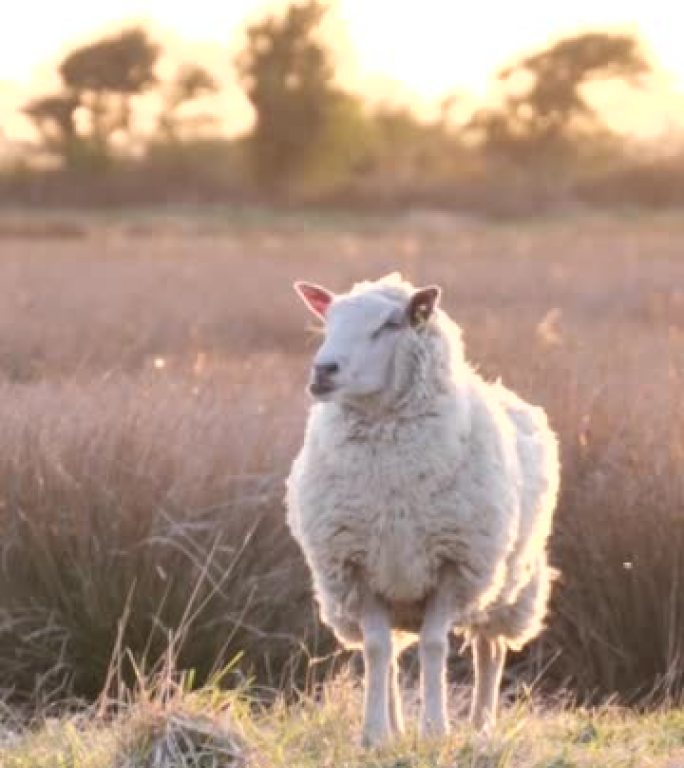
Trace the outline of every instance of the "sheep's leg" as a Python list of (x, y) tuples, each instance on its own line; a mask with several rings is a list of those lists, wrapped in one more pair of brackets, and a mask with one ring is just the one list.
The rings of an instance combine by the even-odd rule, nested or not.
[(390, 720), (391, 728), (395, 734), (401, 734), (404, 730), (401, 695), (398, 679), (398, 662), (396, 656), (391, 661), (389, 673), (389, 690)]
[(471, 721), (475, 728), (486, 731), (491, 730), (495, 724), (500, 686), (506, 654), (506, 643), (501, 637), (491, 640), (480, 634), (474, 634), (472, 645), (475, 679), (471, 712)]
[(448, 727), (446, 692), (446, 663), (448, 648), (448, 634), (453, 623), (453, 617), (445, 587), (441, 587), (428, 603), (421, 628), (420, 637), (421, 684), (422, 706), (421, 731), (423, 735), (442, 735), (447, 733)]
[(362, 609), (361, 624), (363, 635), (363, 645), (365, 672), (363, 742), (366, 747), (380, 744), (387, 740), (391, 734), (390, 709), (390, 668), (392, 660), (392, 640), (389, 614), (385, 606), (378, 599), (367, 595)]

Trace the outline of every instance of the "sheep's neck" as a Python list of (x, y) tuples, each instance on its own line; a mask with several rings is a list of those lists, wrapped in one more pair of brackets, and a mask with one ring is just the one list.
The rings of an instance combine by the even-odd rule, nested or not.
[(424, 369), (403, 385), (372, 395), (339, 403), (346, 419), (361, 424), (371, 424), (397, 422), (432, 415), (438, 410), (437, 402), (448, 393), (453, 391), (453, 383), (449, 378)]

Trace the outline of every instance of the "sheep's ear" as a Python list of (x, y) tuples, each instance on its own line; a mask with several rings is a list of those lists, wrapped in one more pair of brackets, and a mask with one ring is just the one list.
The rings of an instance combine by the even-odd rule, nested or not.
[(441, 293), (441, 289), (437, 286), (429, 286), (415, 291), (410, 299), (407, 311), (408, 319), (412, 327), (419, 327), (426, 323), (436, 308), (438, 304)]
[(293, 287), (308, 309), (320, 319), (324, 320), (329, 306), (334, 298), (334, 294), (326, 289), (320, 286), (301, 281), (296, 281)]

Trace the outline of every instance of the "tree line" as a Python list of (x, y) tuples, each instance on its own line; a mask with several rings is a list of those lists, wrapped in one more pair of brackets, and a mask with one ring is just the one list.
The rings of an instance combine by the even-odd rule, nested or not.
[[(634, 88), (646, 87), (653, 68), (635, 38), (625, 33), (588, 32), (562, 39), (501, 69), (496, 75), (500, 99), (476, 109), (464, 123), (449, 120), (450, 100), (446, 100), (439, 119), (424, 122), (405, 108), (370, 106), (338, 83), (333, 53), (319, 33), (330, 6), (320, 0), (302, 0), (247, 26), (244, 45), (233, 61), (240, 85), (254, 110), (254, 124), (247, 136), (222, 142), (240, 155), (240, 178), (260, 193), (278, 197), (297, 191), (318, 192), (357, 186), (443, 184), (457, 177), (466, 178), (484, 169), (505, 167), (511, 174), (544, 175), (571, 174), (588, 154), (622, 156), (621, 139), (612, 132), (586, 95), (587, 84), (619, 80)], [(62, 171), (96, 173), (106, 171), (137, 147), (137, 158), (148, 159), (162, 146), (167, 157), (180, 156), (198, 137), (198, 122), (211, 123), (216, 116), (204, 114), (189, 122), (187, 106), (222, 87), (216, 77), (197, 63), (180, 63), (171, 79), (161, 80), (157, 70), (162, 48), (145, 29), (134, 27), (78, 47), (59, 63), (60, 90), (33, 98), (22, 109), (38, 131), (41, 151), (53, 159)], [(143, 140), (136, 134), (134, 117), (139, 98), (153, 93), (161, 104), (154, 131)]]

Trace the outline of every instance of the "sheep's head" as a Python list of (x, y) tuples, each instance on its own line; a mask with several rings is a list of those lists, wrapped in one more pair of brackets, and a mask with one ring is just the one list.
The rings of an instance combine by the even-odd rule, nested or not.
[(313, 314), (325, 323), (325, 339), (314, 358), (309, 387), (310, 394), (318, 400), (351, 400), (376, 395), (392, 388), (398, 356), (409, 347), (429, 321), (439, 301), (440, 289), (435, 286), (416, 289), (392, 275), (379, 281), (357, 284), (349, 293), (337, 295), (320, 286), (302, 282), (295, 283), (295, 290)]

